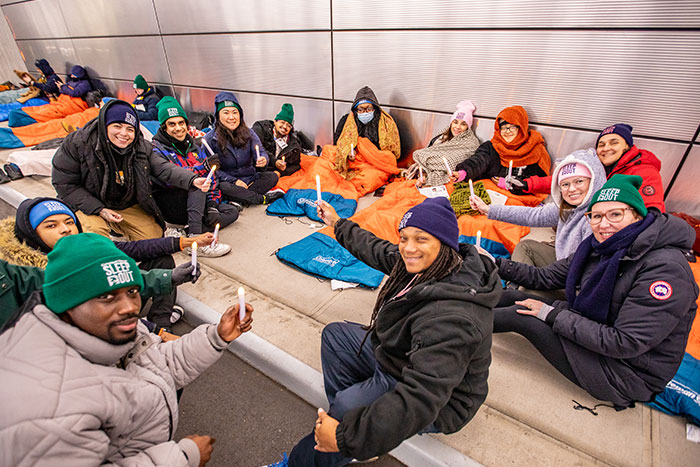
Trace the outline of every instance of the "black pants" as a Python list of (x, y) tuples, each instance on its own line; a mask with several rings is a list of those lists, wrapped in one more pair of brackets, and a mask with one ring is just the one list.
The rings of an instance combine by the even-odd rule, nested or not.
[(188, 233), (198, 235), (206, 231), (212, 231), (217, 222), (221, 228), (225, 227), (237, 220), (239, 213), (235, 207), (223, 204), (218, 204), (207, 200), (207, 193), (197, 189), (188, 191), (176, 188), (172, 189), (162, 189), (154, 192), (153, 196), (166, 221), (175, 224), (189, 225)]
[[(162, 327), (171, 328), (170, 318), (173, 307), (176, 301), (176, 291), (174, 288), (172, 293), (168, 295), (152, 296), (152, 304), (147, 316), (148, 320)], [(171, 269), (175, 268), (175, 261), (171, 255), (166, 255), (153, 259), (144, 261), (139, 264), (139, 268), (143, 270), (162, 269)]]
[(250, 205), (258, 204), (262, 204), (264, 200), (263, 195), (275, 186), (280, 178), (273, 172), (260, 172), (260, 177), (247, 188), (240, 187), (234, 183), (219, 181), (219, 187), (224, 197), (229, 200)]
[(533, 316), (519, 314), (515, 311), (525, 307), (513, 304), (517, 301), (532, 298), (542, 300), (538, 297), (530, 296), (518, 290), (506, 290), (503, 294), (497, 306), (494, 310), (494, 333), (509, 332), (514, 332), (521, 335), (531, 342), (550, 364), (554, 366), (559, 372), (576, 385), (580, 386), (573, 370), (567, 359), (559, 336), (555, 333), (550, 325)]

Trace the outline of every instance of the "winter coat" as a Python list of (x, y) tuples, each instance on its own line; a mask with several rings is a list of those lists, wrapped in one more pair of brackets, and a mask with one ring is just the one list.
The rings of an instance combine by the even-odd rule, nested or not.
[[(602, 324), (582, 316), (565, 301), (555, 301), (546, 321), (560, 338), (566, 356), (581, 386), (596, 398), (624, 407), (629, 406), (636, 401), (647, 402), (652, 400), (674, 376), (684, 355), (686, 343), (697, 307), (698, 287), (683, 252), (689, 249), (694, 239), (694, 231), (684, 220), (651, 209), (650, 213), (655, 216), (654, 222), (640, 233), (621, 260), (606, 324)], [(502, 259), (498, 259), (500, 278), (513, 281), (531, 289), (552, 290), (564, 288), (573, 256), (543, 268), (539, 268)], [(584, 267), (581, 284), (600, 279), (592, 276), (600, 257), (593, 253)]]
[(173, 440), (179, 417), (176, 390), (188, 384), (219, 359), (227, 345), (219, 336), (215, 325), (204, 325), (176, 340), (164, 343), (139, 322), (136, 341), (121, 345), (113, 345), (65, 322), (43, 305), (38, 305), (12, 328), (0, 335), (0, 350), (3, 356), (3, 382), (0, 388), (0, 464), (18, 466), (54, 465), (91, 466), (106, 464), (127, 465), (199, 466), (199, 450), (191, 439)]
[(62, 80), (54, 71), (46, 59), (40, 59), (35, 62), (36, 67), (41, 71), (45, 78), (45, 83), (35, 82), (32, 85), (38, 88), (46, 95), (59, 95), (59, 84), (63, 84)]
[(286, 165), (286, 169), (280, 173), (280, 176), (287, 176), (297, 171), (301, 168), (300, 156), (302, 149), (309, 150), (313, 149), (313, 144), (303, 133), (293, 130), (288, 135), (286, 141), (287, 146), (276, 155), (277, 145), (274, 136), (274, 120), (262, 120), (254, 123), (252, 128), (258, 136), (261, 141), (264, 148), (270, 159), (267, 170), (272, 171), (279, 171), (275, 165), (276, 161), (280, 160), (284, 157)]
[[(588, 210), (591, 197), (606, 181), (605, 170), (593, 149), (576, 151), (564, 158), (556, 168), (552, 177), (552, 186), (551, 190), (553, 202), (542, 206), (534, 207), (499, 205), (491, 205), (488, 214), (488, 218), (519, 225), (534, 227), (556, 227), (555, 249), (557, 259), (563, 259), (573, 254), (584, 239), (591, 234), (590, 224), (584, 215)], [(559, 214), (560, 206), (563, 200), (559, 186), (556, 182), (561, 168), (573, 162), (580, 163), (587, 167), (592, 176), (588, 191), (580, 205), (568, 211), (564, 221)]]
[[(141, 121), (158, 121), (158, 110), (156, 106), (161, 98), (153, 87), (149, 87), (141, 96), (137, 96), (133, 102), (134, 109)], [(139, 107), (139, 106), (143, 106), (143, 110)]]
[[(99, 143), (99, 125), (103, 125), (105, 112), (111, 104), (122, 101), (113, 100), (107, 103), (100, 111), (99, 117), (81, 129), (68, 135), (54, 156), (52, 163), (52, 183), (60, 199), (69, 205), (74, 211), (79, 210), (88, 215), (98, 215), (101, 210), (106, 207), (104, 201), (110, 175), (105, 151)], [(151, 176), (166, 183), (188, 191), (197, 175), (169, 162), (153, 152), (151, 144), (145, 141), (138, 128), (135, 143), (136, 147), (133, 164), (133, 172), (135, 179), (135, 197), (138, 204), (162, 226), (164, 226), (163, 216), (153, 198), (151, 191)]]
[[(432, 423), (441, 433), (454, 433), (471, 420), (486, 397), (493, 321), (492, 307), (498, 302), (501, 290), (494, 263), (478, 254), (472, 246), (462, 245), (460, 253), (465, 259), (460, 270), (443, 279), (414, 286), (407, 293), (384, 304), (378, 314), (375, 329), (370, 336), (376, 358), (382, 369), (397, 380), (396, 387), (368, 406), (346, 412), (336, 431), (336, 437), (341, 453), (349, 457), (364, 459), (387, 452)], [(397, 261), (402, 261), (396, 245), (375, 236), (349, 220), (341, 219), (336, 223), (335, 234), (339, 243), (358, 259), (388, 275)]]
[(40, 290), (43, 284), (44, 278), (44, 272), (41, 268), (25, 266), (17, 266), (0, 259), (0, 329), (7, 322), (35, 290)]
[[(466, 177), (475, 181), (495, 177), (506, 177), (508, 174), (508, 167), (502, 165), (500, 157), (493, 145), (491, 141), (486, 141), (480, 145), (473, 156), (465, 160), (456, 166), (456, 171), (466, 171)], [(516, 166), (514, 162), (512, 176), (520, 180), (533, 176), (547, 176), (548, 174), (536, 163), (523, 166)], [(517, 195), (525, 194), (525, 191), (516, 186), (510, 191)]]
[(69, 79), (66, 84), (63, 84), (60, 88), (60, 93), (73, 97), (82, 98), (84, 99), (88, 92), (92, 91), (92, 86), (90, 83), (86, 70), (82, 67), (78, 65), (71, 67)]
[(256, 163), (257, 155), (254, 147), (258, 146), (261, 157), (265, 158), (269, 163), (269, 157), (258, 136), (255, 131), (250, 130), (250, 137), (245, 145), (239, 148), (235, 148), (228, 141), (225, 148), (220, 147), (217, 136), (215, 129), (206, 134), (204, 138), (210, 146), (216, 155), (216, 157), (209, 157), (210, 164), (216, 164), (218, 168), (217, 173), (219, 180), (234, 183), (239, 180), (249, 184), (261, 177), (256, 171)]

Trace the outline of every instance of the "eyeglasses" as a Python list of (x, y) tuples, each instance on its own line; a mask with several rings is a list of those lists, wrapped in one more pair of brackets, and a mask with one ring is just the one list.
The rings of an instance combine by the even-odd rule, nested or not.
[(373, 105), (371, 104), (363, 104), (365, 105), (361, 105), (356, 108), (357, 113), (368, 113), (373, 111), (374, 109)]
[(513, 131), (517, 131), (519, 127), (517, 125), (507, 124), (505, 125), (501, 125), (500, 127), (500, 131), (503, 133)]
[(590, 225), (596, 225), (600, 223), (604, 217), (611, 223), (615, 224), (622, 222), (625, 216), (625, 211), (628, 210), (633, 211), (634, 209), (630, 207), (625, 208), (621, 208), (613, 209), (607, 211), (603, 213), (599, 212), (588, 212), (584, 214), (588, 218)]
[(572, 187), (576, 188), (580, 188), (585, 184), (588, 179), (586, 178), (579, 178), (572, 181), (573, 182), (566, 181), (561, 183), (560, 186), (561, 191), (566, 191), (570, 189)]

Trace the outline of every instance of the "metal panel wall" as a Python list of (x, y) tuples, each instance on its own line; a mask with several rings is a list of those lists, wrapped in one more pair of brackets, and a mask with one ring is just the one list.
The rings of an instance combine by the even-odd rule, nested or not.
[(166, 50), (174, 84), (246, 91), (320, 98), (331, 98), (331, 86), (330, 32), (306, 32), (302, 33), (234, 34), (164, 36)]
[(142, 74), (148, 81), (164, 83), (170, 83), (170, 78), (161, 40), (159, 36), (142, 36), (140, 37), (119, 37), (74, 39), (75, 50), (80, 64), (88, 66), (101, 77), (126, 80), (133, 80), (137, 74)]
[(16, 39), (29, 39), (52, 38), (69, 37), (69, 33), (65, 24), (60, 6), (58, 0), (38, 0), (34, 1), (8, 5), (2, 8), (3, 12), (7, 18)]
[(68, 74), (70, 67), (78, 63), (72, 39), (50, 39), (48, 40), (18, 40), (17, 44), (24, 57), (28, 70), (36, 70), (34, 63), (36, 59), (43, 58), (47, 59), (57, 73), (62, 74)]
[(700, 216), (700, 196), (698, 196), (698, 179), (700, 176), (700, 146), (695, 145), (691, 150), (685, 162), (666, 199), (666, 206), (668, 211), (680, 211), (696, 216)]
[(60, 0), (60, 6), (70, 37), (99, 36), (140, 35), (159, 35), (159, 31), (152, 0)]
[(527, 0), (434, 0), (411, 3), (409, 8), (406, 0), (352, 0), (352, 8), (348, 7), (348, 0), (333, 0), (333, 29), (375, 29), (466, 28), (565, 28), (584, 27), (589, 28), (622, 27), (643, 28), (700, 27), (700, 3), (695, 0), (618, 0), (614, 2), (607, 0), (577, 0), (557, 1)]
[(259, 0), (251, 2), (224, 0), (199, 0), (195, 2), (188, 0), (154, 0), (162, 34), (260, 31), (309, 30), (330, 29), (330, 0)]
[(526, 31), (363, 31), (334, 33), (334, 59), (335, 98), (351, 101), (360, 86), (367, 84), (374, 89), (379, 100), (388, 105), (433, 110), (450, 111), (459, 100), (469, 98), (477, 104), (477, 115), (494, 118), (503, 107), (516, 104), (526, 107), (532, 121), (594, 130), (619, 121), (628, 122), (635, 127), (635, 134), (684, 140), (691, 140), (700, 119), (700, 74), (696, 71), (700, 58), (700, 32)]

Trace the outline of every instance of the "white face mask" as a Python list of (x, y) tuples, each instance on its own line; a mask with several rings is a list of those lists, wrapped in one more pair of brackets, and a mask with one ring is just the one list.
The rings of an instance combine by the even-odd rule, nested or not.
[(373, 118), (374, 114), (374, 111), (370, 111), (372, 112), (360, 113), (357, 116), (359, 120), (362, 124), (366, 124), (370, 122)]

